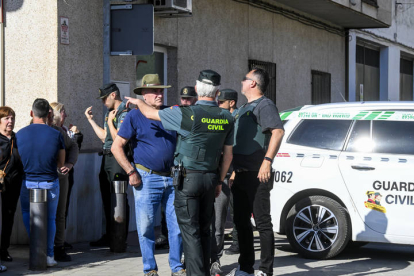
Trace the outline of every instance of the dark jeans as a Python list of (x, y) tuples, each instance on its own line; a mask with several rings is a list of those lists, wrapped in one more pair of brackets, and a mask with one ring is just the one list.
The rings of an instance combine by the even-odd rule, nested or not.
[(180, 229), (182, 235), (187, 275), (196, 276), (210, 276), (210, 242), (211, 236), (210, 231), (210, 227), (212, 219), (215, 194), (215, 188), (218, 183), (219, 178), (217, 174), (213, 173), (189, 173), (185, 178), (182, 187), (175, 190), (175, 199), (174, 203), (177, 219)]
[(258, 172), (237, 172), (232, 188), (234, 200), (234, 220), (238, 233), (240, 253), (238, 262), (241, 270), (250, 273), (254, 272), (255, 255), (253, 233), (252, 226), (250, 220), (252, 212), (255, 219), (257, 229), (260, 235), (261, 257), (261, 263), (259, 269), (269, 275), (273, 275), (274, 247), (274, 235), (270, 212), (270, 192), (273, 186), (273, 173), (268, 183), (260, 183), (257, 177)]
[[(233, 223), (234, 225), (234, 204), (233, 195), (234, 194), (230, 193), (229, 208), (229, 209), (231, 220)], [(235, 226), (233, 226), (232, 233), (232, 243), (236, 245), (238, 245), (238, 235), (237, 230)]]
[(223, 254), (224, 244), (224, 239), (225, 223), (226, 223), (228, 207), (231, 193), (228, 184), (228, 178), (225, 178), (220, 195), (215, 199), (213, 217), (211, 227), (212, 236), (211, 243), (211, 263), (218, 262), (220, 258), (221, 258)]
[(74, 184), (74, 168), (71, 169), (69, 173), (69, 185), (68, 189), (66, 205), (65, 216), (65, 229), (67, 224), (67, 219), (69, 207), (70, 201), (71, 192)]
[(16, 175), (12, 177), (6, 177), (4, 185), (5, 185), (5, 191), (1, 193), (2, 201), (2, 220), (1, 249), (4, 250), (8, 250), (14, 222), (14, 218), (17, 206), (18, 199), (19, 199), (22, 182), (21, 175)]
[[(103, 205), (106, 222), (106, 233), (108, 238), (112, 237), (111, 236), (111, 182), (115, 180), (128, 181), (129, 179), (127, 175), (117, 162), (111, 153), (106, 155), (103, 155), (102, 160), (101, 168), (99, 176), (100, 184), (100, 188)], [(129, 221), (129, 205), (127, 200), (127, 215), (126, 213), (127, 221), (127, 231), (128, 233)]]

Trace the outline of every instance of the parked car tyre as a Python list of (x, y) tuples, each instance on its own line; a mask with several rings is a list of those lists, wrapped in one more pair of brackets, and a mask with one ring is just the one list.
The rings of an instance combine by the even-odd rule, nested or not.
[(290, 244), (301, 255), (306, 258), (315, 259), (326, 259), (334, 257), (342, 251), (347, 245), (351, 235), (351, 225), (347, 210), (336, 201), (330, 198), (323, 196), (310, 196), (299, 201), (292, 207), (286, 219), (286, 234)]

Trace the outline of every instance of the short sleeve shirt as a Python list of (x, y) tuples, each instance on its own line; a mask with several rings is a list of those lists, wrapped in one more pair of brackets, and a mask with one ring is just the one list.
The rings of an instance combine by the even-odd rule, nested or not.
[[(271, 100), (264, 96), (264, 97), (258, 104), (253, 111), (253, 114), (256, 116), (257, 122), (261, 127), (263, 133), (270, 132), (274, 129), (283, 129), (283, 124), (280, 118), (278, 110), (275, 104)], [(259, 150), (247, 156), (246, 155), (236, 154), (233, 155), (233, 164), (235, 169), (241, 168), (253, 171), (258, 171), (263, 161), (263, 159), (266, 153), (264, 150)], [(260, 100), (260, 98), (256, 100), (251, 102), (244, 105), (244, 107), (248, 107), (250, 105), (254, 102)], [(246, 131), (246, 129), (239, 129), (236, 131)], [(240, 112), (240, 108), (238, 111)]]
[[(165, 129), (173, 130), (177, 132), (181, 136), (185, 137), (189, 135), (191, 131), (191, 126), (189, 125), (187, 126), (182, 124), (183, 121), (191, 121), (192, 113), (187, 112), (183, 113), (180, 108), (190, 108), (188, 107), (173, 106), (169, 108), (159, 111), (159, 115), (162, 123)], [(226, 137), (224, 145), (233, 145), (234, 135), (234, 129), (232, 126), (231, 130)], [(216, 102), (212, 101), (197, 101), (195, 105), (203, 105), (218, 106)]]
[[(283, 124), (280, 118), (278, 110), (276, 106), (269, 98), (265, 97), (264, 98), (256, 107), (253, 111), (253, 114), (257, 117), (259, 125), (261, 126), (263, 134), (267, 131), (270, 131), (274, 129), (283, 129)], [(250, 104), (252, 103), (247, 103), (246, 106)]]
[(53, 181), (58, 178), (57, 167), (57, 162), (58, 154), (61, 149), (65, 149), (64, 140), (62, 134), (58, 131), (47, 125), (43, 124), (31, 124), (17, 132), (16, 137), (16, 141), (23, 166), (25, 174), (24, 179), (31, 181)]
[(167, 130), (165, 129), (160, 121), (151, 120), (146, 118), (139, 109), (134, 109), (129, 112), (124, 119), (121, 127), (117, 135), (129, 140), (133, 149), (134, 162), (154, 171), (164, 172), (169, 171), (173, 165), (174, 153), (176, 145), (176, 137), (177, 135), (175, 131)]
[[(126, 108), (126, 104), (123, 102), (118, 106), (116, 115), (114, 121), (114, 126), (115, 126), (117, 130), (119, 130), (128, 112), (124, 111), (128, 108)], [(113, 111), (112, 110), (108, 110), (105, 115), (105, 118), (104, 127), (106, 131), (106, 136), (105, 141), (103, 144), (103, 149), (111, 149), (111, 148), (113, 141), (110, 131), (108, 123), (108, 118), (109, 112)]]

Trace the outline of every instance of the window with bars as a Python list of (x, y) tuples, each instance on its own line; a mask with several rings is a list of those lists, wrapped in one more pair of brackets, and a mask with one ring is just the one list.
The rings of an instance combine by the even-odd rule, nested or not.
[(413, 60), (412, 60), (401, 58), (400, 61), (400, 100), (403, 101), (412, 101), (413, 99)]
[(373, 6), (377, 8), (379, 7), (378, 5), (378, 1), (376, 0), (362, 0), (362, 2), (366, 3)]
[(380, 52), (379, 48), (373, 50), (373, 46), (369, 46), (365, 44), (361, 45), (356, 45), (356, 101), (376, 101), (380, 100)]
[(268, 72), (269, 76), (270, 79), (269, 84), (264, 94), (266, 97), (270, 99), (276, 104), (276, 65), (275, 63), (259, 61), (255, 60), (249, 60), (249, 71), (254, 70), (252, 69), (258, 68), (262, 69)]
[(313, 70), (311, 71), (312, 77), (312, 104), (316, 104), (329, 103), (331, 102), (331, 74), (323, 72)]

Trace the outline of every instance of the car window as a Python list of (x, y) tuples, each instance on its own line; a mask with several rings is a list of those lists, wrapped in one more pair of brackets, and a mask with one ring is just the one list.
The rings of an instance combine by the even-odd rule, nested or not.
[(373, 121), (373, 130), (374, 152), (379, 153), (404, 154), (414, 154), (414, 122), (402, 121)]
[(373, 144), (371, 140), (370, 133), (370, 127), (371, 121), (356, 121), (351, 132), (346, 151), (353, 152), (371, 152), (372, 150)]
[(314, 120), (310, 119), (308, 120), (303, 120), (288, 139), (287, 143), (310, 147), (325, 149), (336, 150), (341, 150), (347, 133), (352, 120)]

